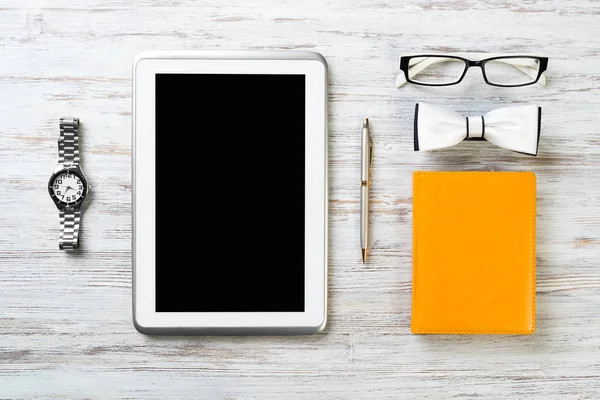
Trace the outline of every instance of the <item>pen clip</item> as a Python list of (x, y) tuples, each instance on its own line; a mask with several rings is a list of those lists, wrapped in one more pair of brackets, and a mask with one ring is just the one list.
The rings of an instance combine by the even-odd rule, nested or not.
[(367, 185), (370, 186), (371, 184), (372, 174), (373, 154), (373, 145), (371, 136), (369, 134), (369, 153), (368, 180)]

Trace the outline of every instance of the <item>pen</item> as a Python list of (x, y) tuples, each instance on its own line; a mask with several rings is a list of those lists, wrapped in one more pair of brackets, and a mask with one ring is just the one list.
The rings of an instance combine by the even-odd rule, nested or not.
[(371, 182), (371, 177), (373, 153), (372, 142), (369, 131), (369, 123), (368, 118), (365, 118), (363, 122), (361, 148), (361, 209), (360, 213), (361, 227), (361, 250), (363, 263), (365, 263), (368, 255), (369, 221), (369, 189)]

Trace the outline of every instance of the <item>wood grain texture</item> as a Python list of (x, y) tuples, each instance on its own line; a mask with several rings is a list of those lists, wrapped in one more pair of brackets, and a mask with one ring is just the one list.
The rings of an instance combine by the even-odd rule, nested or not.
[[(291, 1), (94, 0), (77, 2), (64, 0), (0, 1), (0, 398), (73, 398), (332, 399), (553, 398), (599, 399), (600, 393), (600, 137), (598, 114), (600, 107), (600, 3), (591, 0), (451, 1), (409, 0), (400, 2), (355, 0)], [(152, 49), (306, 49), (323, 53), (330, 66), (330, 223), (329, 322), (323, 334), (305, 337), (149, 337), (136, 333), (131, 322), (131, 170), (130, 165), (131, 63), (136, 52)], [(537, 173), (538, 190), (537, 221), (537, 332), (531, 336), (415, 336), (410, 334), (412, 178), (413, 170), (528, 170)], [(483, 143), (463, 143), (451, 149), (428, 154), (411, 151), (414, 102), (426, 101), (474, 116), (506, 104), (536, 102), (544, 108), (539, 157), (526, 157)], [(400, 54), (434, 51), (531, 53), (550, 56), (547, 87), (495, 88), (485, 85), (477, 69), (470, 70), (461, 85), (446, 88), (394, 87)], [(46, 182), (56, 162), (57, 117), (73, 115), (81, 119), (84, 170), (94, 188), (83, 219), (81, 252), (67, 255), (57, 249), (58, 215), (46, 192)], [(375, 156), (371, 222), (372, 253), (367, 266), (359, 261), (359, 174), (360, 122), (365, 115), (371, 119)]]

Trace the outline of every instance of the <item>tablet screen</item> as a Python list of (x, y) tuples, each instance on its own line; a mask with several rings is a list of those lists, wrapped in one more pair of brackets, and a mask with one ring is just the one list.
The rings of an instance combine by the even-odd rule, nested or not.
[(156, 312), (305, 312), (304, 228), (305, 186), (305, 75), (156, 74)]

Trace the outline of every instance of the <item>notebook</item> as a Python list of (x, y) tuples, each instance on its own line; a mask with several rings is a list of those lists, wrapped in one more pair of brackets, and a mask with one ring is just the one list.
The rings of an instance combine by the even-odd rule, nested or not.
[(416, 334), (531, 334), (535, 331), (536, 235), (536, 178), (533, 172), (428, 172), (416, 171), (413, 176), (413, 282), (411, 331)]

